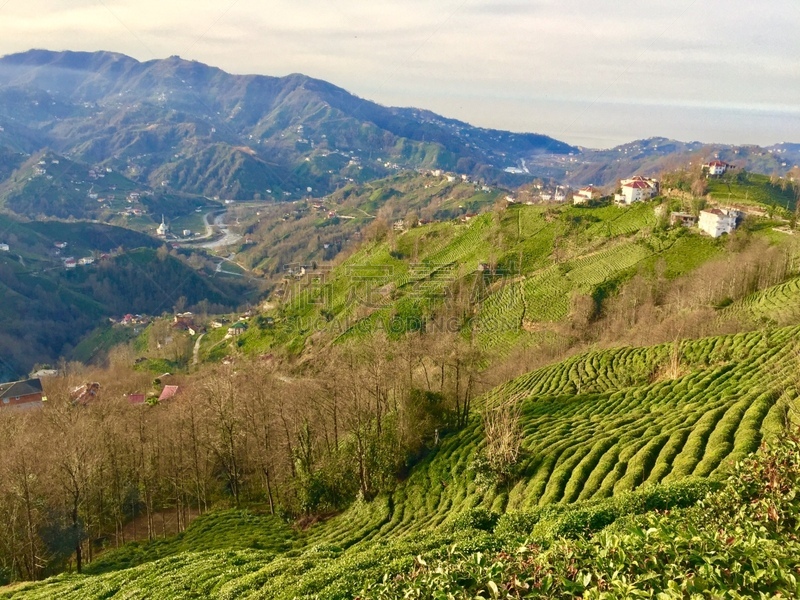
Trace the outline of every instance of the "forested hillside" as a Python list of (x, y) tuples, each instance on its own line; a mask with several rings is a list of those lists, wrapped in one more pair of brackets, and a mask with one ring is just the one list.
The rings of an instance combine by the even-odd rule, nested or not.
[[(251, 283), (211, 278), (214, 264), (206, 265), (200, 260), (201, 269), (197, 271), (197, 259), (190, 264), (191, 253), (171, 253), (154, 238), (126, 229), (94, 223), (70, 223), (51, 221), (26, 223), (12, 218), (0, 216), (4, 239), (9, 245), (9, 252), (0, 252), (0, 291), (4, 300), (0, 305), (0, 337), (3, 346), (2, 361), (7, 378), (18, 377), (30, 371), (35, 364), (56, 363), (60, 357), (67, 357), (84, 336), (110, 317), (119, 317), (128, 313), (160, 314), (172, 311), (176, 304), (187, 307), (203, 306), (207, 310), (231, 310), (246, 301), (246, 295), (255, 289)], [(92, 259), (93, 263), (69, 269), (64, 266), (67, 257)], [(55, 248), (55, 243), (67, 245), (62, 249)]]

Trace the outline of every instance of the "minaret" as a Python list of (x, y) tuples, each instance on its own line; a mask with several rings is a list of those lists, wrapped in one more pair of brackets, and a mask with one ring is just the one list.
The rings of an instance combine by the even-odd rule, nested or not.
[(162, 221), (160, 225), (158, 226), (157, 231), (157, 235), (162, 237), (166, 237), (167, 232), (168, 234), (169, 228), (165, 222), (164, 216), (162, 213)]

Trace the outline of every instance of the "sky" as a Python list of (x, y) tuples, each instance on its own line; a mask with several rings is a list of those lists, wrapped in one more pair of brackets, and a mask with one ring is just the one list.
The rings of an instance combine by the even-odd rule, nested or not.
[(387, 105), (425, 108), (478, 126), (546, 134), (573, 144), (601, 148), (652, 136), (713, 143), (762, 144), (800, 141), (800, 2), (796, 0), (494, 0), (257, 0), (0, 0), (0, 55), (36, 48), (55, 50), (111, 50), (145, 60), (177, 55), (239, 73), (282, 75), (298, 72), (332, 82), (359, 96)]

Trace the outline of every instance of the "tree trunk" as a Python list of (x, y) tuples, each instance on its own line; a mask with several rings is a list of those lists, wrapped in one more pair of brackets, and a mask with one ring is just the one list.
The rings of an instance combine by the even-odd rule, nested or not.
[(270, 509), (270, 514), (273, 515), (275, 514), (274, 503), (270, 476), (269, 469), (265, 467), (263, 470), (265, 477), (267, 490), (268, 494), (268, 498)]
[(76, 560), (76, 570), (78, 574), (82, 574), (82, 542), (79, 527), (78, 508), (77, 502), (73, 505), (72, 516), (72, 524), (76, 542), (75, 550)]

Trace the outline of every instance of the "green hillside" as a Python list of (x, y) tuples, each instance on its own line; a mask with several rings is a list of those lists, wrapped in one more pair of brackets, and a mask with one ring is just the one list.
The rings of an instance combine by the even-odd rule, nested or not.
[(305, 265), (330, 263), (340, 255), (358, 247), (367, 236), (384, 234), (395, 235), (394, 228), (398, 222), (409, 228), (419, 221), (447, 221), (485, 210), (506, 193), (500, 190), (461, 180), (451, 181), (445, 176), (421, 175), (413, 171), (362, 184), (351, 183), (329, 196), (319, 199), (294, 202), (290, 205), (259, 205), (259, 216), (245, 229), (254, 241), (253, 246), (242, 249), (241, 258), (251, 267), (268, 275), (283, 274), (288, 265), (297, 264)]
[(0, 201), (6, 209), (29, 217), (41, 215), (63, 218), (94, 218), (111, 212), (112, 208), (118, 210), (124, 207), (127, 194), (137, 189), (137, 185), (118, 173), (93, 168), (47, 151), (34, 154), (0, 185)]
[[(751, 532), (748, 552), (759, 557), (776, 547), (772, 591), (792, 590), (787, 564), (793, 515), (778, 530), (755, 525), (797, 507), (788, 490), (763, 515), (746, 513), (761, 483), (742, 491), (743, 475), (776, 458), (760, 446), (784, 438), (796, 415), (800, 292), (796, 235), (772, 230), (779, 221), (750, 215), (734, 234), (715, 239), (669, 222), (669, 210), (686, 196), (628, 206), (521, 205), (480, 184), (408, 173), (368, 185), (353, 184), (315, 202), (234, 210), (247, 237), (238, 260), (271, 276), (271, 292), (259, 310), (222, 318), (196, 316), (207, 331), (193, 345), (188, 334), (180, 339), (184, 364), (196, 353), (178, 398), (145, 406), (129, 407), (124, 395), (149, 389), (157, 395), (163, 381), (147, 382), (147, 370), (176, 372), (165, 347), (174, 330), (170, 319), (157, 319), (128, 349), (139, 370), (97, 372), (108, 398), (85, 407), (72, 406), (54, 386), (52, 408), (26, 419), (31, 435), (48, 436), (58, 419), (84, 443), (43, 450), (32, 491), (42, 507), (23, 520), (6, 519), (14, 538), (39, 527), (30, 546), (49, 558), (40, 565), (24, 546), (0, 546), (0, 575), (9, 581), (58, 574), (83, 557), (83, 574), (66, 572), (41, 582), (0, 590), (0, 598), (165, 597), (273, 598), (428, 597), (454, 572), (454, 589), (485, 585), (483, 556), (491, 556), (498, 572), (523, 580), (515, 556), (541, 570), (530, 576), (546, 597), (598, 596), (618, 584), (610, 598), (625, 598), (625, 589), (664, 591), (667, 564), (701, 563), (713, 554), (739, 564), (701, 519), (704, 510)], [(123, 252), (90, 269), (65, 274), (71, 305), (98, 314), (119, 302), (121, 288), (151, 313), (202, 297), (221, 306), (246, 292), (184, 268), (194, 259), (161, 248)], [(708, 551), (658, 549), (668, 560), (625, 566), (631, 577), (622, 582), (604, 561), (615, 539), (637, 557), (657, 536), (691, 546), (694, 527)], [(68, 491), (72, 466), (74, 461), (93, 455), (71, 514), (56, 500)], [(738, 566), (696, 579), (688, 566), (684, 589), (702, 590), (739, 577)], [(24, 457), (10, 452), (0, 464), (13, 482), (26, 481)], [(0, 495), (0, 514), (16, 515), (26, 501), (11, 489)], [(177, 536), (158, 539), (157, 518), (178, 521)], [(486, 597), (522, 597), (508, 578), (502, 595), (488, 584)], [(147, 531), (149, 541), (130, 542), (129, 523)], [(26, 428), (8, 428), (14, 446), (27, 443)], [(90, 339), (99, 347), (119, 333), (100, 329)], [(324, 250), (338, 239), (337, 262), (326, 264)], [(570, 551), (607, 570), (570, 563)], [(794, 451), (787, 449), (785, 477), (793, 477)], [(743, 590), (761, 589), (756, 578), (742, 582)], [(756, 180), (755, 187), (769, 196), (771, 183)], [(24, 234), (41, 241), (45, 232), (28, 228)], [(99, 438), (78, 435), (84, 431), (103, 431)]]
[[(81, 339), (108, 317), (119, 317), (127, 313), (160, 314), (171, 310), (181, 298), (187, 307), (203, 302), (209, 307), (219, 306), (222, 311), (235, 307), (254, 289), (248, 282), (213, 279), (213, 266), (197, 270), (188, 263), (190, 255), (171, 255), (164, 250), (155, 252), (162, 243), (149, 236), (127, 229), (96, 223), (51, 221), (25, 222), (0, 214), (1, 242), (9, 244), (9, 252), (0, 252), (0, 293), (4, 301), (0, 304), (0, 338), (5, 348), (2, 361), (4, 378), (16, 378), (30, 371), (36, 363), (54, 363), (62, 356), (68, 356)], [(93, 259), (92, 264), (66, 269), (61, 259), (69, 257)], [(100, 346), (107, 349), (112, 339), (100, 344), (92, 344), (91, 352), (84, 347), (79, 353), (80, 357), (92, 356)], [(62, 249), (56, 249), (55, 243), (68, 244)]]
[(533, 372), (494, 390), (481, 402), (491, 405), (510, 403), (519, 408), (523, 457), (510, 480), (482, 483), (475, 470), (487, 445), (480, 419), (474, 416), (463, 430), (448, 436), (389, 494), (357, 503), (344, 513), (298, 533), (279, 533), (282, 527), (265, 523), (275, 541), (264, 541), (258, 527), (221, 550), (204, 531), (219, 526), (219, 539), (230, 539), (224, 515), (204, 517), (173, 542), (139, 550), (126, 548), (105, 555), (96, 568), (102, 571), (184, 551), (134, 568), (97, 575), (66, 575), (2, 592), (5, 598), (178, 598), (193, 597), (238, 598), (353, 597), (366, 585), (413, 570), (420, 562), (446, 557), (453, 543), (460, 552), (514, 550), (523, 538), (550, 546), (556, 539), (593, 531), (634, 513), (691, 505), (716, 484), (701, 481), (722, 481), (736, 462), (758, 448), (761, 440), (778, 434), (798, 392), (789, 378), (796, 369), (796, 327), (643, 348), (624, 348), (590, 352)]
[(796, 194), (790, 181), (784, 178), (779, 179), (743, 171), (739, 171), (724, 175), (720, 178), (708, 177), (708, 192), (710, 197), (717, 202), (746, 206), (759, 206), (780, 209), (790, 212), (795, 209), (796, 201)]
[[(46, 150), (14, 163), (13, 159), (20, 156), (12, 153), (5, 155), (0, 152), (0, 207), (26, 218), (88, 219), (119, 225), (134, 230), (153, 232), (162, 215), (171, 220), (195, 214), (195, 210), (201, 207), (219, 207), (220, 203), (187, 193), (168, 192), (158, 183), (153, 189), (133, 181), (107, 167), (93, 166), (73, 160)], [(10, 162), (4, 173), (3, 159)]]
[[(503, 356), (517, 348), (571, 342), (577, 333), (568, 326), (580, 312), (591, 322), (606, 315), (609, 303), (637, 274), (653, 281), (660, 276), (659, 286), (680, 285), (711, 261), (723, 261), (733, 277), (734, 261), (752, 262), (752, 256), (791, 256), (796, 252), (792, 236), (772, 240), (771, 231), (754, 224), (737, 235), (741, 246), (733, 246), (724, 238), (714, 240), (694, 230), (666, 227), (654, 204), (644, 203), (629, 208), (511, 205), (456, 220), (444, 220), (399, 231), (377, 231), (336, 267), (319, 267), (317, 261), (282, 263), (295, 268), (290, 272), (284, 267), (283, 278), (269, 300), (279, 308), (269, 313), (269, 326), (258, 320), (236, 342), (238, 350), (255, 353), (280, 349), (298, 355), (329, 343), (359, 338), (381, 329), (396, 338), (405, 332), (440, 328), (475, 336), (482, 351)], [(219, 359), (227, 352), (214, 335), (203, 340), (208, 357)], [(710, 309), (724, 300), (724, 285), (719, 283), (719, 300), (703, 300)], [(386, 185), (378, 190), (383, 197), (390, 193)], [(354, 235), (356, 223), (342, 231)], [(773, 250), (762, 252), (757, 244), (766, 244)], [(359, 196), (356, 206), (362, 206), (365, 196)], [(261, 250), (248, 250), (251, 259)], [(458, 191), (447, 189), (444, 198)], [(766, 264), (752, 269), (769, 270)], [(462, 207), (467, 199), (455, 200)]]

